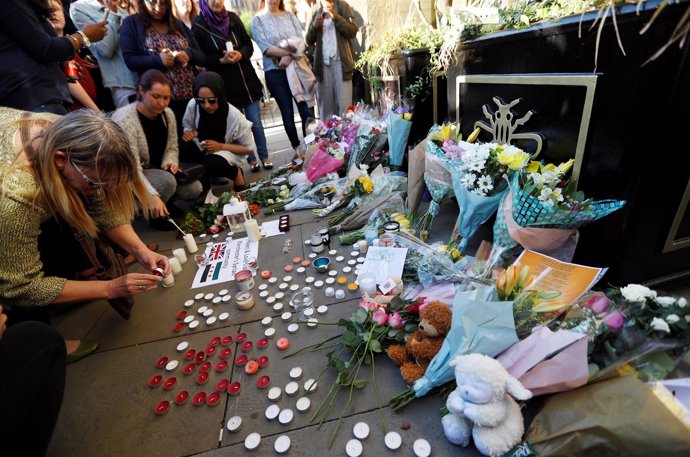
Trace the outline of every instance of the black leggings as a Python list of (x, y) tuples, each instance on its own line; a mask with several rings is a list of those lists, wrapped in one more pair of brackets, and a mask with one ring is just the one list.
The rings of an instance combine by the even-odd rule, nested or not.
[(3, 456), (41, 456), (45, 455), (56, 424), (62, 401), (65, 383), (65, 363), (66, 351), (64, 339), (55, 329), (38, 322), (24, 322), (7, 329), (0, 341), (0, 408), (0, 444)]
[(203, 164), (206, 168), (205, 176), (201, 179), (205, 190), (210, 187), (210, 178), (216, 178), (221, 177), (228, 178), (235, 181), (238, 175), (239, 171), (238, 167), (231, 165), (223, 158), (214, 154), (208, 154), (201, 152), (193, 142), (180, 142), (180, 162), (190, 162)]

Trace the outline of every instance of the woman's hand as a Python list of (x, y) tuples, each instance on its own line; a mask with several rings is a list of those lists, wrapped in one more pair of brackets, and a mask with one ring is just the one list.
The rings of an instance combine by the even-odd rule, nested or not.
[(202, 142), (202, 145), (205, 151), (209, 153), (213, 153), (227, 149), (225, 144), (224, 143), (220, 143), (213, 140), (206, 140)]
[(150, 196), (149, 212), (150, 216), (158, 218), (159, 217), (164, 217), (170, 215), (165, 204), (162, 200), (159, 195)]
[(291, 56), (287, 55), (289, 56), (285, 56), (281, 57), (280, 62), (279, 60), (278, 66), (281, 68), (286, 68), (292, 61), (293, 60)]
[(167, 67), (169, 67), (173, 66), (175, 61), (175, 57), (173, 55), (169, 50), (165, 49), (159, 53), (159, 56), (163, 65)]
[(185, 131), (182, 136), (182, 140), (185, 142), (189, 142), (190, 141), (194, 138), (198, 136), (198, 132), (194, 131)]
[(190, 58), (188, 54), (184, 51), (178, 51), (175, 55), (174, 57), (174, 61), (179, 65), (182, 67), (186, 67), (189, 62)]
[(168, 259), (166, 256), (150, 250), (145, 244), (142, 248), (132, 253), (138, 261), (144, 268), (152, 271), (157, 268), (163, 269), (165, 277), (171, 273), (171, 268), (169, 264)]
[(90, 42), (97, 42), (102, 40), (107, 34), (107, 20), (96, 23), (89, 23), (84, 26), (81, 30), (88, 38)]
[(320, 15), (315, 16), (313, 23), (314, 28), (318, 30), (322, 28), (323, 26), (324, 18), (323, 14), (318, 14)]
[(169, 171), (173, 174), (175, 174), (179, 172), (180, 170), (179, 166), (175, 164), (171, 163), (167, 163), (162, 166), (162, 169), (165, 170)]
[(160, 278), (152, 274), (133, 273), (129, 273), (109, 281), (107, 282), (107, 291), (108, 299), (120, 297), (127, 297), (136, 295), (157, 288)]

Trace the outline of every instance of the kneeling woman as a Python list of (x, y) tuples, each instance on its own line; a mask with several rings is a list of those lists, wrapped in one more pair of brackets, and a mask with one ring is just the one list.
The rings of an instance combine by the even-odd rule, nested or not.
[[(134, 231), (130, 223), (140, 205), (147, 210), (146, 191), (137, 171), (137, 164), (124, 132), (105, 115), (87, 110), (78, 110), (62, 117), (44, 114), (31, 114), (5, 108), (0, 108), (0, 239), (0, 301), (7, 311), (9, 325), (25, 320), (50, 321), (50, 305), (132, 296), (157, 288), (157, 277), (152, 274), (131, 273), (109, 281), (79, 280), (77, 273), (90, 268), (80, 244), (76, 241), (73, 230), (94, 237), (101, 234), (131, 253), (148, 272), (160, 266), (169, 275), (170, 267), (166, 257), (151, 251)], [(96, 344), (84, 345), (77, 341), (67, 341), (67, 352), (77, 358), (95, 350)]]
[[(194, 97), (188, 104), (183, 120), (183, 140), (187, 145), (187, 153), (196, 157), (195, 161), (206, 165), (206, 177), (224, 177), (233, 180), (236, 192), (246, 189), (242, 165), (247, 163), (246, 156), (255, 152), (256, 148), (252, 133), (252, 123), (236, 108), (226, 102), (223, 79), (218, 73), (208, 71), (198, 75), (194, 83)], [(199, 147), (195, 152), (191, 146), (193, 140)]]

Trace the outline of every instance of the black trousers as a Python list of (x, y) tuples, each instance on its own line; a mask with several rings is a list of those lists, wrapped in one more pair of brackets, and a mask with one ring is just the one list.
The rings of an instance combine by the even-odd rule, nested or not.
[(238, 173), (238, 169), (235, 165), (230, 165), (225, 159), (212, 153), (208, 154), (200, 151), (193, 141), (186, 142), (180, 141), (180, 162), (189, 162), (202, 164), (206, 167), (206, 171), (202, 181), (205, 190), (208, 188), (210, 178), (220, 178), (218, 177), (228, 178), (234, 181), (237, 177)]
[[(38, 248), (43, 266), (43, 271), (46, 276), (55, 276), (73, 280), (77, 278), (77, 273), (92, 267), (91, 263), (82, 248), (80, 243), (75, 239), (72, 229), (64, 223), (60, 224), (54, 217), (41, 224), (41, 232), (38, 239)], [(28, 304), (24, 306), (16, 306), (5, 311), (8, 317), (8, 327), (20, 322), (33, 320), (49, 324), (51, 319), (50, 306), (35, 306)]]
[(43, 456), (46, 452), (56, 424), (62, 401), (65, 383), (66, 349), (63, 337), (55, 330), (47, 325), (37, 322), (23, 322), (7, 329), (0, 341), (0, 452), (3, 456)]

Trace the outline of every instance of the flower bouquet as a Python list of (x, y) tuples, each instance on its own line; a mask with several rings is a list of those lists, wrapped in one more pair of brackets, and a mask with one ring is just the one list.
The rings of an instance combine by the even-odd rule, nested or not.
[[(686, 351), (690, 343), (690, 310), (687, 305), (687, 299), (681, 297), (661, 296), (647, 287), (635, 284), (631, 284), (625, 287), (610, 289), (607, 293), (597, 292), (586, 295), (566, 314), (559, 327), (586, 334), (590, 341), (590, 381), (602, 379), (618, 371), (623, 365), (631, 363), (638, 368), (638, 374), (646, 380), (663, 378), (674, 368), (676, 358)], [(662, 364), (651, 363), (648, 357), (656, 352), (669, 362), (665, 369)]]
[(329, 173), (339, 170), (344, 165), (344, 153), (339, 144), (327, 139), (322, 141), (310, 159), (307, 170), (307, 177), (309, 181), (313, 182)]
[(399, 168), (402, 164), (407, 147), (407, 143), (412, 124), (412, 111), (406, 106), (400, 106), (388, 114), (386, 118), (386, 127), (390, 156), (390, 164)]
[(515, 174), (510, 185), (510, 191), (506, 193), (501, 203), (494, 227), (494, 244), (509, 249), (519, 244), (528, 249), (548, 254), (555, 254), (568, 243), (573, 244), (567, 254), (556, 257), (572, 257), (577, 239), (577, 228), (585, 224), (601, 218), (625, 206), (625, 201), (611, 200), (596, 200), (586, 199), (581, 191), (575, 191), (576, 182), (566, 177), (575, 161), (572, 159), (559, 165), (532, 162), (520, 172)]
[(453, 167), (451, 171), (454, 189), (460, 211), (458, 218), (458, 232), (462, 239), (460, 243), (460, 250), (464, 249), (469, 239), (483, 223), (487, 221), (495, 212), (508, 186), (505, 176), (510, 177), (527, 165), (530, 155), (514, 146), (491, 143), (477, 144), (464, 143), (464, 149), (459, 156), (461, 163), (459, 168)]

